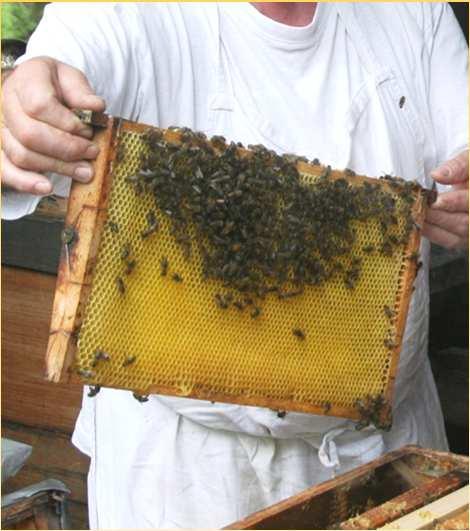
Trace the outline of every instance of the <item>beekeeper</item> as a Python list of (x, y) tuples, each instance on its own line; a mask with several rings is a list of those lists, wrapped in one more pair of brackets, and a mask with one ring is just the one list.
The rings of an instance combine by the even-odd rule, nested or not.
[(268, 409), (152, 395), (147, 404), (138, 403), (128, 391), (103, 389), (95, 399), (85, 395), (72, 442), (91, 458), (88, 486), (91, 528), (220, 527), (410, 442), (435, 449), (447, 449), (442, 415), (427, 355), (429, 303), (428, 273), (430, 240), (449, 248), (467, 247), (468, 230), (467, 85), (467, 47), (460, 29), (447, 3), (317, 3), (170, 3), (50, 4), (19, 65), (4, 81), (3, 173), (3, 217), (10, 220), (33, 212), (41, 195), (69, 192), (70, 178), (85, 182), (93, 177), (90, 162), (98, 155), (89, 130), (67, 108), (86, 108), (161, 127), (180, 125), (248, 144), (262, 144), (279, 152), (294, 152), (367, 175), (394, 174), (432, 188), (433, 179), (446, 186), (427, 216), (421, 250), (424, 266), (417, 277), (406, 328), (395, 391), (393, 428), (387, 433), (371, 428), (356, 432), (353, 421), (289, 412), (283, 419)]

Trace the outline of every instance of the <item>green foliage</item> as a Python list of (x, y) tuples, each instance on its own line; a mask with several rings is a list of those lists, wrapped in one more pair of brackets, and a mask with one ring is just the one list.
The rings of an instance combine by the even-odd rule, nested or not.
[(48, 3), (35, 3), (29, 2), (21, 3), (1, 3), (1, 13), (2, 17), (1, 24), (1, 35), (2, 39), (18, 39), (26, 42), (36, 27), (42, 16), (44, 7)]

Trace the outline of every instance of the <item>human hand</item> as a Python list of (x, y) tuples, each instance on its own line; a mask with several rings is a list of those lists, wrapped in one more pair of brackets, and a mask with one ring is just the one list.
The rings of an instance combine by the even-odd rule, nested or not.
[(431, 241), (451, 250), (456, 250), (464, 248), (468, 249), (469, 219), (468, 213), (469, 205), (469, 163), (468, 158), (469, 154), (468, 149), (431, 172), (431, 176), (439, 183), (452, 185), (452, 190), (439, 194), (437, 199), (427, 211), (422, 234)]
[(106, 102), (94, 94), (86, 78), (79, 70), (48, 57), (41, 57), (29, 60), (18, 66), (6, 79), (3, 84), (3, 121), (1, 130), (2, 150), (2, 184), (21, 192), (27, 192), (38, 195), (49, 194), (52, 190), (51, 183), (41, 172), (55, 172), (83, 182), (88, 182), (93, 176), (92, 166), (89, 161), (95, 159), (99, 151), (98, 147), (92, 143), (93, 130), (84, 123), (69, 109), (73, 107), (95, 111), (104, 111)]

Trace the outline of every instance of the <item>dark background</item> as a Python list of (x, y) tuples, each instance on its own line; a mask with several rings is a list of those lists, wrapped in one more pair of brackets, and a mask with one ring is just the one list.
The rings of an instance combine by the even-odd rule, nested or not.
[(468, 44), (468, 20), (469, 6), (467, 2), (449, 2), (449, 3), (453, 10), (465, 35)]
[[(468, 369), (469, 365), (468, 342), (469, 335), (468, 274), (468, 253), (453, 253), (434, 245), (432, 249), (430, 279), (431, 292), (430, 317), (429, 354), (444, 414), (450, 449), (455, 452), (467, 455), (469, 450), (468, 413)], [(450, 2), (468, 43), (469, 9), (468, 3)]]

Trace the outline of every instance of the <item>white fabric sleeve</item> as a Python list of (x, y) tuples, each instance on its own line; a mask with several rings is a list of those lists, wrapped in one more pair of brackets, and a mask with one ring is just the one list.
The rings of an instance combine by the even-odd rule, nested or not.
[(455, 16), (447, 2), (428, 5), (432, 15), (427, 27), (427, 43), (430, 49), (430, 61), (429, 102), (436, 143), (438, 165), (468, 148), (468, 49), (464, 36)]
[[(28, 42), (26, 53), (16, 62), (19, 64), (34, 57), (43, 56), (51, 57), (79, 69), (85, 74), (96, 93), (107, 101), (107, 113), (125, 117), (137, 114), (141, 98), (139, 98), (139, 84), (140, 44), (143, 40), (135, 37), (141, 33), (140, 22), (136, 5), (132, 3), (53, 3), (46, 6), (42, 20)], [(17, 219), (34, 211), (41, 197), (9, 190), (2, 190), (2, 219)], [(53, 185), (53, 193), (59, 195), (68, 195), (70, 187), (70, 179), (59, 175), (48, 175)]]

